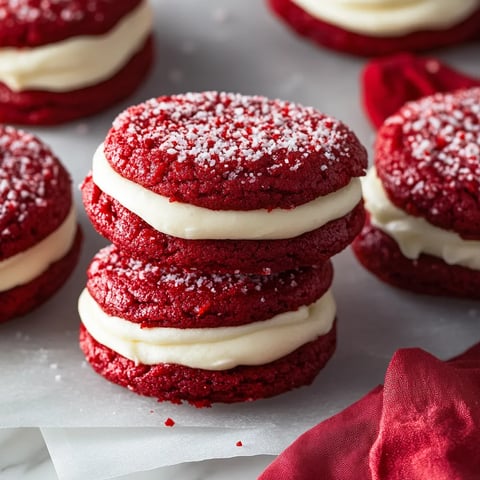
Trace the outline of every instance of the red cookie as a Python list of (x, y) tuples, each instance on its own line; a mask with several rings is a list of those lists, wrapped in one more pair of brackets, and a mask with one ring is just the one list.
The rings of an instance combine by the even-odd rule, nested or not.
[(111, 245), (101, 250), (93, 259), (88, 269), (87, 289), (105, 313), (139, 324), (144, 328), (160, 327), (197, 328), (235, 326), (265, 320), (285, 311), (293, 311), (303, 305), (312, 304), (326, 292), (332, 281), (333, 272), (331, 261), (317, 268), (306, 268), (268, 275), (222, 274), (207, 274), (197, 270), (182, 270), (159, 262), (135, 260), (116, 247)]
[(445, 27), (437, 30), (431, 29), (421, 30), (395, 36), (381, 36), (364, 34), (345, 29), (314, 16), (306, 11), (291, 0), (268, 0), (268, 4), (277, 15), (299, 34), (329, 48), (351, 54), (363, 56), (377, 56), (406, 51), (420, 51), (443, 47), (471, 40), (480, 38), (480, 7), (472, 12), (468, 17), (449, 27)]
[[(54, 124), (93, 114), (108, 107), (127, 96), (137, 88), (150, 68), (153, 58), (153, 44), (151, 34), (151, 13), (145, 0), (129, 0), (118, 2), (111, 0), (46, 0), (22, 0), (13, 3), (6, 0), (0, 0), (0, 13), (2, 23), (0, 29), (0, 47), (19, 50), (17, 54), (2, 60), (0, 70), (0, 121), (7, 123), (40, 124)], [(9, 53), (0, 53), (0, 62), (3, 56)]]
[(445, 94), (441, 93), (408, 103), (395, 115), (389, 118), (379, 130), (375, 148), (375, 164), (377, 173), (390, 200), (393, 204), (410, 215), (423, 218), (431, 224), (446, 230), (453, 230), (466, 239), (480, 239), (480, 87)]
[(197, 407), (206, 407), (218, 402), (229, 403), (248, 401), (274, 396), (292, 389), (311, 384), (320, 371), (325, 365), (334, 352), (336, 344), (336, 325), (326, 334), (300, 348), (284, 357), (265, 365), (257, 366), (239, 366), (229, 370), (219, 371), (202, 370), (169, 363), (150, 365), (137, 364), (100, 344), (90, 335), (82, 325), (80, 332), (80, 346), (88, 361), (95, 371), (110, 381), (139, 394), (155, 397), (160, 401), (169, 401), (175, 403), (186, 401)]
[[(94, 160), (93, 179), (88, 176), (82, 188), (85, 207), (95, 227), (103, 235), (133, 255), (159, 259), (170, 264), (213, 270), (253, 272), (279, 271), (305, 265), (319, 265), (350, 243), (363, 224), (363, 209), (356, 178), (363, 175), (367, 162), (365, 150), (353, 133), (343, 124), (311, 108), (277, 100), (213, 92), (157, 98), (130, 108), (118, 117)], [(208, 222), (223, 212), (236, 219), (246, 213), (260, 213), (260, 219), (240, 227), (232, 220), (238, 231), (233, 235), (231, 230), (221, 234), (203, 231), (192, 239), (190, 231), (204, 228), (195, 208), (183, 227), (186, 235), (157, 226), (148, 218), (149, 210), (165, 211), (165, 216), (177, 219), (176, 213), (169, 212), (177, 206), (200, 207)], [(304, 216), (308, 225), (292, 233), (288, 229), (294, 216), (313, 202), (326, 201), (334, 194), (348, 199), (340, 211), (323, 221), (309, 223), (321, 210), (330, 212), (332, 207), (319, 207)], [(104, 176), (105, 167), (96, 169), (96, 163), (106, 164), (109, 171), (129, 186), (133, 184), (150, 199), (142, 206), (127, 203), (137, 194), (130, 195), (122, 186), (114, 192), (107, 191), (114, 182)], [(257, 231), (279, 212), (291, 214), (275, 224), (275, 233), (263, 238)], [(162, 207), (152, 204), (160, 199), (165, 203)], [(214, 230), (223, 223), (219, 220)]]
[(400, 250), (396, 242), (389, 236), (380, 230), (372, 226), (367, 218), (367, 222), (361, 233), (352, 244), (353, 251), (362, 265), (384, 282), (400, 288), (418, 293), (434, 295), (471, 298), (480, 299), (480, 271), (473, 270), (462, 266), (446, 264), (442, 259), (429, 255), (421, 254), (418, 259), (412, 260), (405, 257)]
[(365, 206), (371, 218), (353, 244), (353, 249), (361, 263), (384, 281), (403, 288), (423, 293), (478, 298), (478, 283), (480, 279), (480, 265), (478, 258), (480, 231), (480, 87), (449, 94), (438, 94), (406, 104), (397, 114), (389, 118), (379, 130), (375, 151), (375, 171), (369, 172), (364, 185)]
[(1, 165), (0, 170), (0, 321), (25, 313), (49, 298), (66, 280), (76, 264), (80, 250), (81, 234), (75, 219), (71, 190), (71, 180), (68, 173), (48, 147), (31, 134), (10, 127), (0, 126)]

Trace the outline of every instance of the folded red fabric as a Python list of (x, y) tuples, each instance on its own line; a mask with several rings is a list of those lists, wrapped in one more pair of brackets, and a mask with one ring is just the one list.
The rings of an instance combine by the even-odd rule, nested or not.
[(395, 113), (408, 101), (415, 100), (421, 97), (439, 92), (451, 91), (463, 88), (469, 88), (480, 85), (480, 80), (465, 75), (451, 68), (432, 57), (418, 57), (409, 53), (402, 53), (393, 56), (372, 60), (365, 65), (362, 74), (362, 102), (368, 116), (373, 125), (378, 128), (386, 118)]
[(396, 352), (387, 370), (384, 386), (377, 387), (360, 400), (338, 414), (316, 426), (302, 435), (288, 448), (260, 475), (259, 480), (470, 480), (480, 479), (480, 343), (450, 362), (443, 362), (421, 349), (403, 349)]

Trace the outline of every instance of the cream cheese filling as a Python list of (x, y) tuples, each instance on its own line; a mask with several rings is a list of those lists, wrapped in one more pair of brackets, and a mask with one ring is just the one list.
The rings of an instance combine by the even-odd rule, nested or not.
[(103, 152), (103, 145), (99, 145), (93, 158), (92, 175), (94, 183), (104, 192), (115, 199), (126, 208), (136, 214), (156, 230), (169, 235), (185, 239), (233, 239), (252, 239), (259, 240), (292, 238), (316, 229), (331, 221), (342, 217), (350, 212), (361, 200), (361, 184), (359, 178), (353, 178), (347, 186), (333, 193), (321, 197), (292, 209), (274, 209), (270, 211), (263, 209), (248, 211), (214, 210), (178, 202), (172, 202), (167, 198), (157, 194), (123, 177), (112, 169)]
[(170, 363), (208, 370), (225, 370), (240, 365), (263, 365), (285, 356), (305, 344), (330, 331), (335, 318), (336, 308), (333, 296), (329, 291), (313, 304), (301, 307), (297, 310), (280, 314), (268, 320), (234, 327), (179, 329), (175, 328), (141, 328), (138, 324), (105, 314), (86, 289), (80, 295), (78, 307), (82, 323), (95, 340), (136, 363), (151, 365), (162, 363)]
[(36, 89), (59, 92), (68, 91), (85, 87), (98, 83), (111, 77), (125, 65), (130, 59), (144, 44), (152, 28), (152, 13), (148, 1), (144, 1), (124, 18), (110, 31), (102, 35), (82, 36), (73, 37), (56, 43), (30, 48), (22, 48), (10, 47), (0, 48), (0, 81), (7, 85), (13, 92)]
[(326, 0), (291, 0), (312, 16), (352, 32), (374, 36), (400, 36), (421, 30), (439, 30), (451, 27), (461, 22), (470, 16), (474, 11), (480, 7), (480, 0)]
[(37, 277), (46, 270), (51, 264), (65, 256), (70, 249), (73, 243), (77, 229), (75, 208), (73, 206), (63, 223), (53, 232), (38, 243), (27, 250), (23, 251), (0, 262), (0, 291), (7, 291), (17, 286), (25, 284)]
[(475, 270), (480, 270), (480, 241), (463, 239), (455, 232), (442, 229), (431, 224), (422, 218), (411, 216), (391, 203), (373, 166), (364, 179), (363, 184), (365, 207), (370, 214), (372, 225), (381, 230), (395, 240), (404, 256), (413, 260), (418, 258), (422, 253), (431, 255), (440, 258), (449, 265), (460, 265)]

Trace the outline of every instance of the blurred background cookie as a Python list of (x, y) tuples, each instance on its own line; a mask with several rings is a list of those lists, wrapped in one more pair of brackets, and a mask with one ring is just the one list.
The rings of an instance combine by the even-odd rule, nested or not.
[(152, 26), (152, 13), (147, 0), (35, 0), (21, 0), (14, 2), (1, 0), (0, 8), (0, 122), (41, 125), (46, 124), (56, 124), (98, 112), (132, 93), (142, 81), (153, 61)]
[(33, 135), (10, 127), (0, 126), (0, 322), (25, 313), (44, 302), (61, 287), (75, 267), (79, 256), (81, 241), (81, 233), (76, 221), (75, 207), (72, 201), (71, 182), (70, 176), (49, 148)]
[(428, 50), (480, 38), (480, 2), (476, 0), (417, 0), (411, 1), (381, 0), (268, 0), (271, 9), (299, 34), (329, 48), (352, 54), (366, 56), (377, 56), (398, 52)]

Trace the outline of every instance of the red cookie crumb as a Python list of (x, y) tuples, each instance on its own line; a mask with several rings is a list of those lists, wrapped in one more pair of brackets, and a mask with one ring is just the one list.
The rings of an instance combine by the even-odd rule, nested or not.
[(363, 204), (359, 203), (352, 211), (343, 217), (330, 222), (320, 228), (291, 239), (273, 240), (187, 240), (163, 234), (154, 229), (111, 197), (101, 191), (93, 182), (89, 174), (82, 185), (83, 203), (90, 220), (98, 232), (129, 254), (136, 257), (151, 258), (163, 263), (183, 268), (196, 268), (206, 271), (257, 273), (261, 274), (293, 269), (303, 266), (319, 265), (345, 248), (361, 230), (364, 220)]
[(386, 192), (392, 203), (410, 215), (423, 217), (430, 223), (441, 228), (454, 231), (466, 239), (480, 239), (480, 87), (450, 93), (439, 93), (405, 105), (397, 114), (389, 118), (379, 130), (375, 148), (375, 165)]
[(133, 259), (113, 245), (102, 249), (94, 258), (88, 269), (87, 289), (106, 314), (140, 324), (142, 328), (164, 327), (185, 328), (209, 328), (241, 325), (269, 319), (283, 312), (296, 310), (302, 306), (312, 304), (324, 294), (331, 285), (333, 274), (333, 269), (330, 261), (316, 268), (304, 268), (270, 275), (222, 274), (215, 273), (207, 274), (197, 270), (183, 270), (156, 262)]
[(173, 427), (175, 424), (174, 420), (170, 418), (167, 418), (164, 423), (165, 426), (168, 427)]
[(72, 206), (71, 181), (69, 174), (48, 146), (31, 134), (8, 126), (0, 126), (0, 261), (32, 247), (59, 227), (68, 215)]
[(235, 445), (238, 447), (242, 447), (243, 445), (242, 441), (237, 441)]
[(319, 44), (329, 48), (351, 54), (363, 56), (379, 56), (398, 52), (428, 50), (464, 42), (473, 39), (480, 38), (480, 8), (475, 11), (464, 21), (451, 27), (440, 30), (424, 30), (397, 37), (377, 36), (371, 36), (357, 33), (343, 29), (314, 17), (298, 6), (291, 0), (266, 0), (270, 7), (281, 19), (299, 34), (308, 38)]
[(349, 183), (351, 178), (363, 175), (367, 164), (367, 153), (355, 135), (344, 124), (313, 109), (289, 102), (262, 97), (220, 92), (204, 92), (160, 97), (129, 108), (116, 118), (105, 140), (104, 153), (111, 166), (123, 177), (171, 200), (217, 210), (252, 210), (256, 209), (291, 208), (340, 189)]
[(1, 21), (0, 36), (0, 47), (34, 47), (61, 41), (67, 38), (82, 35), (100, 35), (111, 29), (122, 18), (141, 3), (142, 0), (5, 0), (0, 0), (0, 17)]
[(422, 255), (416, 260), (411, 260), (403, 256), (397, 244), (392, 238), (373, 226), (368, 222), (359, 236), (355, 240), (352, 245), (353, 251), (362, 265), (383, 281), (397, 287), (418, 293), (434, 295), (480, 299), (480, 272), (460, 266), (448, 265), (442, 259), (428, 255)]
[(150, 366), (134, 363), (95, 341), (81, 324), (80, 333), (80, 346), (93, 369), (107, 379), (141, 395), (156, 397), (160, 401), (169, 401), (175, 403), (186, 401), (197, 407), (205, 407), (217, 402), (228, 403), (250, 401), (273, 396), (310, 383), (312, 382), (334, 352), (336, 343), (336, 332), (335, 325), (329, 333), (301, 347), (283, 358), (262, 366), (241, 366), (225, 371), (212, 371), (196, 369), (173, 364), (161, 364)]

